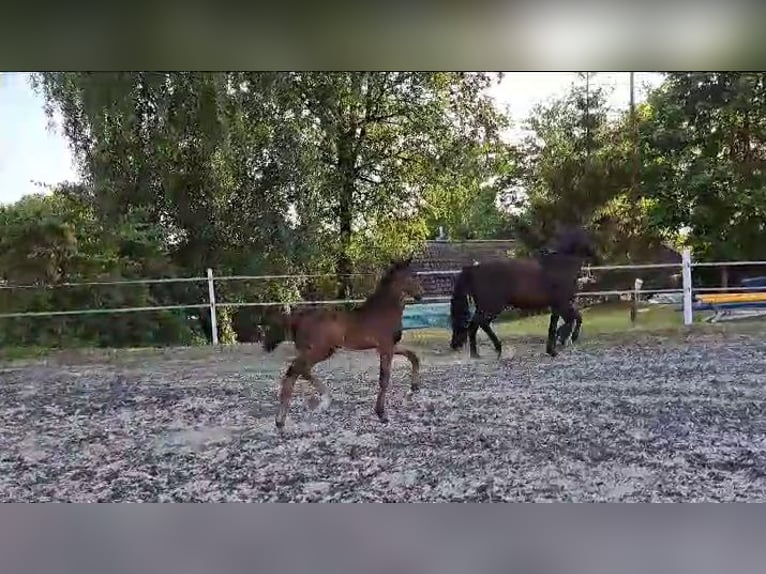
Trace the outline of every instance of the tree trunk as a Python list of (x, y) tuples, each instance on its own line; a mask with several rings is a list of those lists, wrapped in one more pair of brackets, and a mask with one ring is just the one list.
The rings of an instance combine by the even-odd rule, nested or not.
[(337, 165), (339, 184), (339, 191), (337, 217), (338, 217), (340, 245), (336, 261), (336, 273), (338, 280), (338, 299), (348, 299), (351, 294), (351, 282), (352, 264), (348, 251), (350, 247), (352, 232), (353, 207), (355, 176), (354, 131), (350, 130), (340, 134), (338, 141), (338, 156)]
[(340, 234), (340, 242), (339, 251), (336, 262), (336, 272), (338, 279), (338, 299), (346, 299), (350, 297), (351, 293), (351, 283), (352, 263), (348, 253), (351, 241), (353, 204), (353, 182), (349, 182), (341, 188), (338, 213)]

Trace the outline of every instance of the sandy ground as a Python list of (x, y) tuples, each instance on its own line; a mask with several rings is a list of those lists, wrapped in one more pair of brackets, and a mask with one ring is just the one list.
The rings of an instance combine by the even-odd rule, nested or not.
[(311, 390), (305, 383), (298, 389), (284, 434), (274, 430), (275, 382), (292, 350), (288, 343), (269, 356), (249, 344), (223, 350), (181, 349), (150, 353), (124, 351), (110, 356), (71, 357), (0, 365), (0, 501), (761, 501), (766, 491), (766, 348), (759, 333), (697, 334), (687, 338), (642, 337), (641, 342), (596, 341), (565, 349), (555, 360), (543, 355), (542, 342), (515, 344), (515, 356), (497, 361), (485, 346), (483, 359), (471, 362), (465, 355), (423, 351), (423, 389), (414, 397), (408, 397), (409, 373), (405, 359), (396, 358), (388, 404), (389, 424), (380, 424), (373, 413), (378, 368), (375, 354), (344, 352), (316, 369), (332, 390), (333, 402), (328, 411), (311, 411), (306, 402)]

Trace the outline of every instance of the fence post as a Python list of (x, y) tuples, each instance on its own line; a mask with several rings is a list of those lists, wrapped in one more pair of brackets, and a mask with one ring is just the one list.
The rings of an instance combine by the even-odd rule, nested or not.
[(217, 326), (216, 307), (215, 293), (213, 272), (211, 268), (207, 268), (207, 273), (209, 294), (210, 316), (211, 332), (213, 345), (218, 345), (219, 343)]
[(683, 309), (684, 325), (688, 326), (692, 324), (693, 320), (692, 297), (692, 275), (691, 254), (689, 248), (684, 248), (682, 254), (682, 270), (683, 292)]
[(631, 307), (630, 312), (630, 318), (632, 325), (636, 322), (640, 293), (643, 284), (643, 280), (637, 277), (634, 281), (634, 287), (632, 295)]

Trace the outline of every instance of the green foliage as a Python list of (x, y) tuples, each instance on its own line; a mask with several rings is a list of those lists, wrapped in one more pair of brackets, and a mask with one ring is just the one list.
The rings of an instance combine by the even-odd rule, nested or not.
[(233, 318), (234, 314), (230, 307), (220, 307), (216, 309), (216, 315), (219, 339), (219, 343), (226, 345), (236, 344), (237, 340), (237, 336), (233, 324)]
[[(216, 283), (218, 299), (225, 302), (294, 301), (365, 295), (390, 260), (407, 255), (442, 228), (454, 239), (518, 237), (529, 252), (544, 245), (559, 223), (582, 223), (593, 229), (608, 261), (651, 261), (663, 244), (677, 244), (684, 227), (697, 258), (758, 258), (766, 213), (765, 139), (766, 87), (762, 73), (674, 73), (636, 109), (635, 123), (629, 114), (609, 111), (605, 91), (576, 84), (565, 96), (536, 107), (526, 125), (532, 134), (518, 145), (508, 145), (498, 136), (509, 123), (485, 94), (495, 78), (485, 73), (402, 72), (56, 73), (35, 74), (35, 86), (45, 96), (49, 113), (58, 110), (86, 183), (62, 187), (50, 196), (32, 196), (0, 210), (0, 269), (3, 281), (33, 285), (175, 275), (198, 276), (211, 266), (217, 275), (330, 274), (335, 276)], [(202, 309), (197, 323), (185, 311), (63, 317), (1, 321), (0, 344), (160, 344), (198, 341), (210, 319)], [(0, 290), (1, 311), (196, 303), (207, 298), (205, 283), (171, 285)], [(238, 307), (218, 313), (222, 340), (254, 340), (272, 308)]]
[(606, 93), (600, 89), (591, 89), (586, 103), (584, 86), (576, 86), (563, 97), (535, 108), (526, 126), (533, 132), (523, 142), (520, 152), (523, 159), (521, 169), (511, 180), (514, 187), (524, 193), (514, 195), (511, 202), (524, 210), (515, 223), (521, 229), (522, 239), (532, 248), (538, 248), (550, 238), (557, 223), (589, 224), (604, 204), (629, 187), (629, 165), (626, 160), (625, 134), (620, 125), (609, 121), (606, 106)]
[(689, 228), (688, 240), (697, 257), (719, 260), (758, 258), (762, 251), (766, 205), (766, 176), (764, 170), (766, 135), (766, 83), (762, 73), (679, 73), (669, 73), (664, 84), (651, 95), (641, 129), (644, 181), (656, 202), (650, 215), (654, 226), (674, 230)]
[[(135, 211), (162, 233), (174, 263), (192, 274), (211, 265), (219, 273), (261, 273), (336, 272), (341, 296), (351, 293), (349, 276), (356, 268), (379, 264), (413, 247), (427, 235), (421, 210), (424, 196), (434, 197), (433, 188), (448, 189), (449, 174), (461, 173), (460, 184), (473, 193), (492, 173), (490, 160), (499, 144), (498, 134), (507, 122), (484, 93), (493, 76), (481, 73), (352, 72), (340, 73), (45, 73), (35, 75), (36, 87), (45, 95), (50, 111), (59, 110), (64, 118), (64, 127), (90, 184), (86, 193), (100, 216), (110, 222)], [(252, 290), (227, 286), (230, 298), (253, 296)], [(280, 294), (284, 300), (295, 286), (288, 286)]]
[[(63, 284), (87, 281), (114, 281), (127, 278), (150, 277), (172, 273), (172, 267), (155, 232), (145, 225), (126, 219), (115, 227), (102, 225), (88, 206), (79, 201), (73, 188), (61, 188), (49, 196), (38, 195), (28, 196), (14, 205), (0, 207), (0, 280), (7, 288), (0, 289), (0, 313), (56, 311), (96, 308), (138, 307), (176, 303), (180, 301), (170, 288), (141, 285), (70, 287)], [(25, 317), (0, 319), (0, 345), (39, 345), (56, 347), (84, 344), (95, 346), (131, 346), (190, 343), (195, 334), (185, 312), (172, 310), (114, 315), (77, 315), (46, 317)]]

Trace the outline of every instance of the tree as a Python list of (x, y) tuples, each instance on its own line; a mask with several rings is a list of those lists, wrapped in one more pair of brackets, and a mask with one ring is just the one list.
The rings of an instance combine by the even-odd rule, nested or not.
[(316, 146), (321, 150), (323, 180), (320, 184), (319, 206), (338, 238), (335, 269), (339, 279), (338, 298), (348, 297), (351, 283), (349, 277), (353, 267), (352, 249), (355, 235), (366, 238), (378, 226), (388, 229), (398, 221), (403, 223), (398, 230), (404, 245), (423, 238), (417, 231), (421, 226), (411, 224), (429, 185), (446, 172), (453, 172), (474, 161), (479, 149), (489, 154), (489, 147), (499, 141), (498, 132), (504, 121), (483, 91), (490, 85), (491, 75), (475, 73), (460, 73), (365, 72), (361, 73), (314, 73), (297, 75), (296, 83), (307, 107), (301, 112), (314, 118)]
[(178, 265), (197, 271), (207, 266), (266, 271), (299, 271), (301, 267), (331, 265), (339, 279), (338, 296), (348, 296), (356, 243), (366, 243), (377, 226), (398, 228), (405, 247), (423, 239), (422, 226), (414, 224), (425, 187), (443, 171), (455, 170), (478, 157), (477, 149), (488, 155), (504, 120), (483, 92), (491, 83), (492, 75), (477, 73), (416, 73), (404, 72), (302, 73), (108, 73), (45, 73), (36, 75), (36, 85), (45, 95), (50, 110), (58, 109), (100, 212), (113, 221), (137, 209), (164, 233)]
[[(125, 221), (118, 226), (103, 225), (89, 206), (79, 200), (82, 190), (67, 186), (54, 189), (51, 195), (30, 195), (13, 205), (0, 207), (0, 281), (5, 287), (0, 290), (0, 313), (73, 310), (103, 308), (159, 306), (184, 301), (168, 285), (112, 285), (72, 287), (63, 284), (90, 281), (109, 282), (148, 276), (173, 275), (173, 268), (161, 242), (154, 231), (138, 221)], [(190, 343), (198, 336), (184, 311), (158, 311), (139, 313), (127, 313), (117, 317), (106, 315), (80, 315), (12, 318), (0, 319), (0, 345), (32, 344), (54, 346), (87, 344), (97, 346), (149, 345)]]
[(684, 228), (689, 230), (688, 241), (697, 257), (716, 260), (760, 257), (762, 251), (766, 202), (766, 87), (763, 73), (696, 73), (669, 73), (664, 83), (650, 95), (641, 127), (642, 152), (645, 158), (643, 174), (644, 184), (654, 202), (650, 216), (655, 227), (675, 233)]

